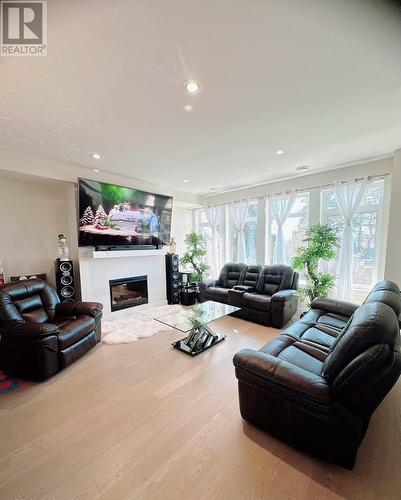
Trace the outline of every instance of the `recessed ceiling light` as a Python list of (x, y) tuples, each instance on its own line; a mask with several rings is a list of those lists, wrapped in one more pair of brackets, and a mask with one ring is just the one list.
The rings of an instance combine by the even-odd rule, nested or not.
[(186, 179), (183, 180), (184, 183), (188, 183), (190, 181)]
[(101, 171), (98, 169), (93, 169), (93, 172), (98, 173)]
[(188, 112), (188, 113), (193, 111), (193, 106), (191, 105), (185, 105), (184, 108), (185, 111)]
[(281, 155), (285, 153), (286, 151), (284, 149), (280, 149), (276, 151), (277, 156), (278, 155)]
[(305, 171), (309, 169), (309, 167), (305, 165), (301, 166), (296, 167), (296, 171), (300, 172)]
[(194, 80), (190, 80), (185, 83), (185, 87), (186, 91), (190, 94), (195, 94), (199, 92), (200, 90), (200, 83)]
[(101, 158), (101, 155), (97, 153), (93, 153), (92, 155), (93, 159), (98, 160)]

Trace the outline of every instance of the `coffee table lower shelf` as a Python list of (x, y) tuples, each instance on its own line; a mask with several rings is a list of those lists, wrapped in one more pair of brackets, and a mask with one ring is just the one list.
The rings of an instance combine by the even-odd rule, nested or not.
[(194, 330), (192, 330), (187, 337), (172, 343), (173, 347), (191, 356), (195, 356), (201, 353), (219, 343), (224, 340), (225, 340), (226, 336), (221, 334), (217, 334), (210, 331), (206, 326), (202, 326)]

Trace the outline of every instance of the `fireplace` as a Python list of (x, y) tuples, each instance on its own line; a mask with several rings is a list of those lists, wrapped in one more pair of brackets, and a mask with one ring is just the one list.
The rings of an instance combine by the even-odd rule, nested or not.
[(132, 307), (148, 303), (148, 295), (147, 276), (137, 276), (135, 277), (131, 277), (111, 280), (109, 281), (110, 289), (111, 311), (115, 311)]

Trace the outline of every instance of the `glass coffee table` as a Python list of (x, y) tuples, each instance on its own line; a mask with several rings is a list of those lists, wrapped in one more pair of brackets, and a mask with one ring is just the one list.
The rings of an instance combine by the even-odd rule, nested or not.
[(224, 340), (226, 336), (213, 330), (209, 323), (239, 310), (240, 308), (211, 301), (208, 301), (188, 307), (154, 318), (157, 321), (187, 334), (188, 335), (184, 338), (171, 344), (176, 348), (192, 356), (196, 355)]

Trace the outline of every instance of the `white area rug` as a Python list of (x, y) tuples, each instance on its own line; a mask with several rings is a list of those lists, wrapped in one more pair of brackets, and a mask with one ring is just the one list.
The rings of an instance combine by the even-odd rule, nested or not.
[(152, 306), (141, 308), (137, 311), (119, 317), (115, 319), (107, 319), (102, 322), (102, 341), (106, 344), (121, 344), (134, 342), (141, 338), (146, 338), (162, 332), (170, 331), (173, 329), (156, 321), (152, 318), (164, 315), (176, 310), (181, 310), (183, 306), (177, 305), (166, 305), (156, 307)]

